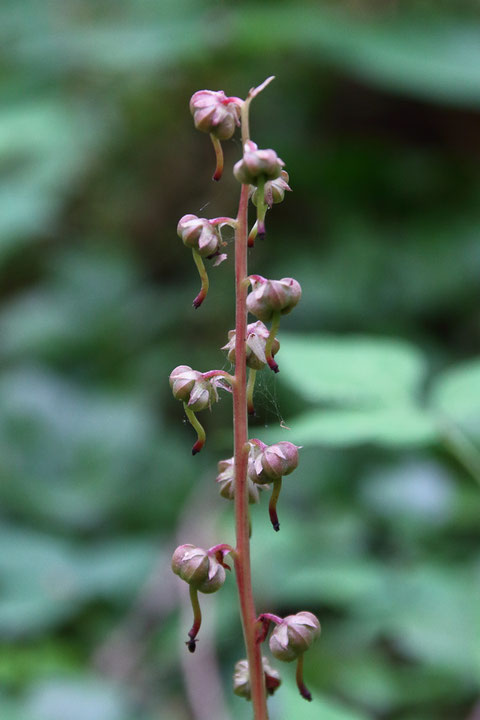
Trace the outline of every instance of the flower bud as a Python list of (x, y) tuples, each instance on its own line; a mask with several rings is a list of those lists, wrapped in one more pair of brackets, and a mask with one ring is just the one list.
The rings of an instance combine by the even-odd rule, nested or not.
[(282, 441), (269, 446), (264, 449), (261, 456), (261, 462), (265, 475), (272, 481), (278, 480), (294, 471), (298, 465), (298, 447), (292, 443), (287, 441)]
[(303, 611), (294, 615), (290, 615), (283, 619), (281, 623), (277, 625), (270, 636), (269, 645), (272, 654), (278, 659), (286, 662), (290, 662), (296, 659), (311, 646), (314, 640), (320, 633), (320, 624), (317, 618), (311, 613), (307, 611)]
[[(218, 463), (218, 475), (215, 481), (220, 484), (220, 495), (229, 500), (233, 500), (235, 496), (235, 484), (234, 461), (233, 457), (227, 460), (223, 460)], [(250, 504), (259, 503), (259, 487), (253, 483), (251, 479), (247, 476), (248, 494), (248, 500)]]
[(217, 227), (212, 225), (208, 219), (200, 218), (193, 214), (187, 214), (182, 217), (178, 223), (177, 228), (177, 233), (187, 247), (193, 248), (203, 257), (209, 257), (217, 252), (221, 243), (221, 239), (219, 231)]
[(251, 184), (257, 186), (261, 180), (266, 181), (273, 180), (280, 177), (282, 169), (285, 164), (277, 155), (275, 151), (271, 149), (259, 149), (255, 143), (248, 141), (245, 146), (243, 158), (235, 164), (233, 172), (237, 180), (243, 184)]
[(258, 275), (250, 277), (252, 290), (247, 297), (247, 310), (260, 320), (265, 322), (270, 321), (275, 313), (288, 314), (298, 303), (301, 297), (301, 286), (294, 278), (284, 278), (280, 280), (269, 280)]
[[(263, 368), (267, 361), (265, 353), (266, 342), (269, 336), (269, 329), (260, 321), (247, 325), (246, 352), (246, 362), (247, 366), (255, 370), (259, 370)], [(227, 356), (229, 361), (235, 364), (236, 360), (235, 350), (236, 336), (235, 330), (231, 330), (228, 334), (229, 342), (220, 349), (229, 351)], [(280, 348), (280, 344), (278, 340), (274, 338), (272, 346), (272, 356), (276, 354)]]
[[(251, 698), (251, 691), (249, 673), (249, 667), (248, 660), (244, 659), (237, 662), (235, 666), (233, 681), (233, 692), (238, 696), (243, 697), (249, 701)], [(266, 657), (262, 657), (262, 663), (265, 676), (265, 686), (269, 695), (272, 695), (281, 683), (280, 674), (274, 669), (270, 665)]]
[(250, 448), (249, 453), (247, 470), (248, 476), (251, 479), (253, 483), (260, 485), (268, 485), (271, 481), (267, 476), (262, 465), (262, 458), (263, 450), (266, 446), (258, 441), (254, 440), (249, 441)]
[(188, 366), (179, 366), (172, 371), (169, 379), (173, 394), (176, 399), (186, 403), (191, 410), (195, 412), (205, 409), (218, 400), (215, 379), (205, 379), (201, 372), (195, 371)]
[(200, 131), (212, 134), (220, 140), (225, 140), (230, 138), (234, 135), (235, 128), (239, 123), (241, 101), (237, 98), (228, 98), (223, 91), (202, 90), (195, 92), (190, 101), (190, 110), (193, 116), (195, 127)]
[[(264, 201), (270, 208), (274, 204), (284, 201), (285, 191), (292, 191), (288, 184), (289, 176), (286, 171), (282, 170), (280, 177), (265, 183), (264, 190)], [(251, 187), (251, 198), (254, 205), (257, 206), (259, 195), (259, 190), (255, 187)]]
[(225, 578), (225, 570), (215, 558), (208, 555), (206, 551), (191, 544), (185, 544), (176, 548), (172, 558), (172, 569), (175, 574), (200, 592), (209, 594), (215, 592), (224, 584)]
[(189, 400), (187, 404), (190, 409), (195, 412), (211, 407), (212, 404), (218, 400), (218, 395), (214, 384), (211, 380), (205, 379), (196, 381), (190, 394)]
[(170, 374), (169, 380), (173, 395), (178, 400), (184, 402), (188, 402), (192, 390), (196, 382), (202, 379), (202, 375), (200, 372), (192, 370), (191, 366), (179, 365)]

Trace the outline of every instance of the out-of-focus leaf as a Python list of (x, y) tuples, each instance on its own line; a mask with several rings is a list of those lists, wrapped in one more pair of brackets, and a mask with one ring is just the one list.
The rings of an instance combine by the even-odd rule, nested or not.
[(0, 579), (2, 590), (0, 601), (0, 634), (6, 638), (23, 637), (37, 632), (69, 617), (77, 610), (81, 593), (70, 548), (66, 542), (29, 531), (21, 531), (10, 528), (0, 528)]
[(382, 593), (373, 594), (367, 603), (357, 606), (355, 612), (381, 635), (387, 634), (401, 651), (418, 660), (442, 667), (474, 683), (480, 663), (480, 642), (477, 633), (473, 629), (480, 623), (480, 591), (479, 574), (471, 567), (454, 569), (429, 565), (392, 573)]
[(300, 415), (289, 421), (289, 431), (270, 428), (267, 432), (258, 433), (265, 442), (279, 441), (279, 432), (282, 432), (281, 439), (308, 446), (326, 446), (345, 447), (367, 443), (394, 448), (407, 448), (431, 444), (437, 441), (439, 436), (434, 418), (429, 412), (411, 405), (400, 405), (392, 408), (366, 409), (329, 409), (311, 411)]
[(479, 437), (480, 437), (480, 359), (475, 359), (459, 366), (454, 367), (446, 371), (435, 379), (431, 393), (431, 402), (435, 409), (444, 417), (457, 423), (464, 429)]
[(281, 333), (281, 349), (278, 359), (281, 371), (281, 378), (285, 380), (308, 401), (359, 407), (393, 406), (411, 399), (418, 390), (426, 371), (425, 361), (420, 352), (410, 345), (397, 340), (365, 337), (306, 336)]
[[(328, 697), (318, 692), (309, 684), (314, 699), (313, 703), (303, 703), (296, 686), (293, 678), (294, 674), (293, 669), (285, 664), (281, 669), (282, 684), (277, 692), (270, 702), (272, 710), (280, 720), (288, 720), (297, 716), (304, 720), (350, 720), (367, 720), (367, 716), (361, 712), (351, 709), (337, 700)], [(308, 677), (308, 669), (305, 669), (305, 676)]]
[(10, 250), (13, 244), (26, 241), (26, 237), (48, 234), (57, 213), (65, 199), (65, 192), (85, 166), (97, 144), (104, 128), (101, 122), (94, 123), (90, 111), (53, 100), (42, 99), (32, 100), (1, 110), (0, 119), (0, 254)]
[(94, 678), (88, 678), (48, 681), (33, 687), (25, 704), (27, 713), (36, 720), (82, 720), (126, 720), (129, 715), (126, 705), (126, 698), (121, 688)]
[(27, 637), (61, 622), (70, 617), (89, 601), (99, 597), (116, 602), (131, 598), (148, 576), (155, 559), (155, 547), (146, 541), (112, 540), (103, 547), (90, 546), (82, 549), (73, 549), (69, 543), (57, 537), (12, 527), (0, 527), (0, 582), (3, 590), (0, 599), (0, 635), (6, 638)]
[(89, 546), (87, 550), (80, 550), (76, 552), (77, 568), (82, 589), (85, 594), (121, 602), (135, 595), (150, 573), (157, 558), (158, 549), (153, 542), (143, 541), (136, 539), (123, 539), (115, 538), (96, 547)]
[[(480, 64), (480, 25), (479, 21), (457, 19), (439, 14), (425, 15), (400, 11), (383, 19), (373, 13), (360, 14), (324, 7), (300, 6), (289, 3), (275, 8), (274, 21), (269, 7), (249, 6), (249, 13), (243, 12), (235, 18), (235, 26), (238, 40), (252, 50), (277, 47), (300, 48), (305, 52), (315, 53), (353, 74), (385, 87), (442, 102), (474, 106), (480, 106), (480, 79), (477, 69)], [(263, 31), (265, 27), (270, 28), (267, 36)]]
[(383, 468), (370, 476), (362, 486), (362, 496), (369, 507), (374, 508), (379, 514), (403, 524), (417, 523), (426, 529), (440, 525), (451, 519), (454, 513), (455, 491), (453, 480), (441, 464), (430, 461), (416, 461), (408, 460), (389, 469)]

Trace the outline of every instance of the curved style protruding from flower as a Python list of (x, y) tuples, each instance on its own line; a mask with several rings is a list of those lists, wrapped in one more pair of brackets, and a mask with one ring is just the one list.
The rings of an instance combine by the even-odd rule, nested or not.
[(202, 90), (195, 92), (190, 101), (190, 110), (193, 116), (195, 127), (202, 132), (209, 133), (214, 148), (216, 159), (216, 169), (212, 179), (219, 181), (223, 172), (223, 152), (220, 141), (229, 139), (233, 136), (235, 129), (240, 123), (240, 114), (243, 101), (236, 97), (227, 97), (223, 91)]
[[(251, 691), (250, 682), (248, 661), (244, 659), (237, 662), (235, 666), (233, 678), (233, 692), (238, 696), (243, 697), (249, 701), (251, 698)], [(262, 664), (265, 676), (265, 687), (268, 694), (273, 695), (276, 689), (280, 686), (281, 682), (280, 674), (270, 665), (268, 658), (262, 655)]]
[(192, 455), (197, 454), (203, 448), (206, 438), (205, 432), (203, 427), (196, 417), (195, 413), (210, 407), (213, 403), (218, 401), (218, 388), (230, 391), (230, 386), (226, 383), (234, 381), (229, 374), (223, 371), (211, 371), (204, 373), (193, 370), (190, 366), (182, 365), (177, 367), (171, 372), (169, 380), (173, 395), (178, 400), (183, 402), (185, 413), (190, 423), (197, 433), (197, 440), (192, 448)]
[(276, 373), (280, 370), (273, 356), (273, 346), (279, 327), (281, 315), (288, 314), (298, 303), (301, 297), (301, 286), (294, 278), (283, 278), (279, 280), (270, 280), (258, 275), (253, 275), (248, 278), (252, 289), (246, 299), (247, 310), (260, 320), (266, 322), (271, 321), (271, 326), (265, 349), (265, 354), (268, 366)]
[(265, 196), (265, 188), (266, 184), (281, 177), (282, 168), (285, 164), (272, 149), (258, 149), (257, 145), (250, 140), (245, 143), (243, 158), (234, 165), (234, 174), (237, 180), (243, 184), (255, 185), (257, 189), (257, 222), (248, 237), (248, 246), (252, 247), (256, 236), (265, 237), (265, 218), (267, 207)]
[(298, 465), (298, 451), (299, 447), (285, 440), (269, 446), (256, 439), (250, 441), (248, 475), (252, 482), (260, 484), (273, 483), (272, 493), (269, 504), (269, 514), (272, 525), (275, 531), (279, 531), (280, 527), (277, 511), (277, 505), (281, 490), (283, 476), (287, 475), (294, 471)]
[(221, 224), (214, 220), (209, 220), (205, 218), (200, 218), (193, 214), (186, 214), (179, 221), (177, 227), (177, 234), (182, 240), (185, 246), (191, 248), (194, 261), (200, 276), (201, 282), (201, 289), (193, 301), (193, 306), (198, 309), (208, 293), (209, 283), (208, 277), (203, 260), (205, 258), (216, 258), (214, 266), (218, 265), (226, 258), (226, 254), (220, 254), (219, 250), (224, 244), (221, 237), (220, 228)]
[(186, 642), (189, 652), (194, 653), (196, 648), (196, 639), (201, 626), (202, 616), (198, 596), (198, 591), (209, 595), (219, 590), (225, 582), (225, 565), (223, 561), (223, 552), (217, 553), (216, 548), (206, 551), (191, 544), (185, 544), (177, 547), (172, 556), (171, 566), (174, 573), (189, 584), (190, 598), (193, 614), (193, 624), (188, 633), (189, 640)]
[[(256, 370), (260, 370), (264, 368), (267, 362), (265, 351), (266, 345), (269, 335), (269, 331), (262, 321), (248, 324), (247, 328), (246, 347), (246, 363), (249, 368)], [(232, 365), (236, 363), (235, 350), (236, 334), (235, 330), (230, 330), (228, 333), (229, 342), (220, 349), (228, 351), (227, 356)], [(272, 356), (276, 354), (280, 348), (280, 342), (275, 338), (272, 345)]]

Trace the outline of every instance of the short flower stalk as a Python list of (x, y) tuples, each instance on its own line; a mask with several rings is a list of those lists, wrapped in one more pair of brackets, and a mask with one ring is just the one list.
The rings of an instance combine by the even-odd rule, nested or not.
[[(297, 661), (296, 681), (301, 696), (310, 701), (311, 695), (303, 680), (303, 656), (320, 632), (320, 624), (312, 613), (305, 611), (282, 618), (271, 613), (264, 613), (257, 617), (252, 588), (250, 545), (251, 525), (248, 505), (260, 502), (262, 494), (270, 492), (268, 512), (274, 531), (280, 530), (277, 507), (284, 477), (294, 472), (299, 462), (299, 447), (287, 441), (267, 445), (257, 438), (249, 439), (248, 416), (255, 413), (254, 398), (256, 377), (266, 366), (276, 373), (280, 370), (275, 358), (280, 350), (278, 335), (281, 316), (290, 313), (301, 299), (301, 287), (294, 278), (271, 280), (259, 275), (248, 275), (247, 253), (257, 239), (264, 239), (266, 215), (273, 205), (282, 202), (290, 186), (284, 162), (273, 149), (260, 149), (250, 138), (249, 113), (251, 101), (274, 79), (269, 78), (256, 88), (252, 88), (244, 100), (220, 91), (200, 90), (191, 97), (190, 106), (196, 128), (210, 136), (215, 152), (215, 180), (220, 180), (224, 169), (222, 142), (231, 138), (238, 126), (241, 130), (243, 155), (233, 168), (233, 174), (241, 185), (238, 212), (235, 218), (225, 216), (209, 219), (186, 213), (180, 220), (176, 230), (185, 246), (191, 249), (202, 286), (193, 303), (196, 310), (208, 297), (209, 281), (204, 260), (212, 260), (215, 267), (226, 258), (222, 229), (226, 226), (235, 230), (235, 328), (229, 331), (227, 344), (222, 348), (235, 369), (234, 374), (221, 370), (197, 371), (186, 365), (178, 365), (170, 375), (170, 385), (174, 397), (183, 404), (185, 415), (198, 436), (191, 451), (195, 456), (206, 443), (206, 433), (196, 414), (220, 401), (219, 390), (231, 393), (233, 400), (233, 456), (218, 462), (217, 482), (221, 497), (234, 503), (236, 547), (221, 542), (206, 550), (191, 544), (180, 545), (172, 555), (172, 569), (189, 587), (193, 619), (187, 642), (188, 651), (194, 653), (202, 621), (199, 594), (210, 594), (221, 590), (231, 566), (225, 560), (229, 555), (233, 563), (247, 658), (238, 661), (234, 669), (233, 691), (237, 695), (251, 701), (255, 720), (268, 720), (267, 699), (281, 684), (280, 675), (261, 652), (261, 645), (266, 641), (272, 624), (269, 645), (272, 656), (283, 662)], [(256, 207), (256, 222), (249, 228), (249, 201)], [(248, 312), (256, 320), (248, 324)]]

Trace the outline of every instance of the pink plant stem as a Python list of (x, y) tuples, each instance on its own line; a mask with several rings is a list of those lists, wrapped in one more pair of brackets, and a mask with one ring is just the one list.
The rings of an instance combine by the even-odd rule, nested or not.
[(247, 388), (246, 365), (246, 339), (247, 317), (246, 305), (247, 287), (246, 279), (247, 275), (248, 198), (249, 192), (249, 185), (242, 185), (237, 222), (235, 242), (236, 328), (236, 340), (235, 349), (236, 359), (235, 382), (233, 390), (235, 488), (235, 509), (236, 543), (235, 568), (242, 624), (250, 676), (251, 698), (255, 720), (268, 720), (264, 673), (262, 664), (260, 647), (256, 642), (256, 615), (253, 598), (251, 578), (247, 473), (248, 449)]

